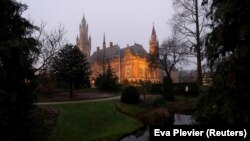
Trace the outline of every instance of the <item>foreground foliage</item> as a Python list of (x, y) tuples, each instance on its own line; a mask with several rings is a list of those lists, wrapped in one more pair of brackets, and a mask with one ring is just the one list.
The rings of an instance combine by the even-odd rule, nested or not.
[(250, 1), (248, 0), (232, 0), (224, 1), (214, 0), (211, 9), (212, 9), (211, 14), (213, 31), (209, 34), (207, 42), (208, 47), (207, 54), (211, 66), (215, 71), (212, 86), (200, 100), (197, 106), (196, 120), (203, 124), (250, 124), (250, 112), (249, 103), (250, 97), (249, 82), (250, 76), (249, 72), (250, 52), (250, 21), (249, 23), (250, 11), (249, 7)]
[(36, 45), (37, 45), (37, 41), (33, 38), (31, 36), (35, 28), (29, 21), (21, 17), (22, 12), (26, 10), (27, 6), (19, 3), (13, 0), (0, 0), (0, 20), (1, 18), (0, 27), (0, 132), (1, 130), (0, 140), (33, 140), (33, 135), (32, 131), (34, 128), (33, 124), (35, 121), (35, 116), (33, 112), (35, 110), (35, 106), (33, 105), (34, 99), (34, 89), (36, 85), (35, 80), (33, 64), (37, 60), (37, 56), (39, 52), (39, 50)]

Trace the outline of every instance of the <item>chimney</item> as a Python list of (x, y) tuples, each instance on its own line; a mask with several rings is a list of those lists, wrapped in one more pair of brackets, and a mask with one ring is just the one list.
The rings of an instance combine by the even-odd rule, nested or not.
[(97, 47), (97, 51), (99, 52), (100, 51), (100, 47)]
[(113, 47), (113, 42), (110, 42), (110, 47)]

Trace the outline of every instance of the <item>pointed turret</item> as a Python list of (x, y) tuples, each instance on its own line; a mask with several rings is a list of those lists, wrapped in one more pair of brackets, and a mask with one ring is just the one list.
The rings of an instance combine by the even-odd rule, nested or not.
[(91, 38), (92, 40), (91, 36), (89, 36), (89, 41), (91, 45)]
[(79, 41), (79, 37), (77, 36), (76, 41), (77, 45)]
[(154, 25), (154, 22), (153, 25), (151, 36), (151, 40), (153, 40), (157, 41), (157, 37)]
[(149, 51), (150, 55), (154, 56), (155, 58), (159, 58), (159, 45), (155, 29), (154, 24), (153, 22), (152, 34), (151, 32), (150, 46), (150, 50)]
[(103, 53), (102, 58), (103, 62), (102, 66), (103, 64), (103, 70), (105, 73), (106, 68), (105, 70), (106, 58), (106, 44), (105, 37), (105, 33), (104, 31), (103, 40)]
[(152, 34), (156, 35), (154, 24), (153, 22), (153, 25)]
[(81, 22), (82, 26), (85, 26), (86, 25), (86, 21), (85, 16), (83, 13), (83, 17)]
[(79, 27), (79, 36), (77, 36), (76, 43), (77, 46), (86, 57), (87, 61), (88, 60), (90, 59), (91, 45), (91, 38), (88, 34), (88, 25), (85, 18), (84, 13)]
[(103, 48), (106, 48), (106, 44), (105, 37), (105, 33), (104, 31), (103, 42)]

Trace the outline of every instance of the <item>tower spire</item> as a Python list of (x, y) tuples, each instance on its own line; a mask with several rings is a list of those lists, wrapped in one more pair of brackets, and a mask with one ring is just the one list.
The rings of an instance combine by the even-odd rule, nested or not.
[(155, 58), (159, 58), (159, 44), (157, 38), (156, 32), (155, 29), (154, 24), (153, 22), (152, 34), (151, 32), (150, 47), (150, 51), (149, 49), (150, 54), (154, 56)]
[(103, 48), (106, 48), (106, 44), (105, 37), (105, 33), (104, 31), (103, 42)]
[(85, 26), (86, 24), (85, 14), (83, 13), (82, 21), (82, 25)]
[(153, 23), (153, 26), (151, 36), (151, 41), (155, 41), (156, 42), (157, 41), (157, 37), (154, 25), (154, 21)]
[(106, 57), (106, 44), (105, 37), (105, 33), (104, 31), (103, 42), (103, 57), (102, 55), (103, 59), (103, 70), (105, 73), (105, 69)]
[(154, 26), (154, 21), (153, 24), (152, 35), (156, 35), (155, 27)]
[(91, 38), (88, 34), (88, 26), (83, 12), (83, 16), (79, 27), (79, 31), (80, 33), (78, 37), (77, 35), (76, 44), (77, 46), (80, 50), (86, 57), (87, 61), (88, 60), (90, 59), (91, 45)]

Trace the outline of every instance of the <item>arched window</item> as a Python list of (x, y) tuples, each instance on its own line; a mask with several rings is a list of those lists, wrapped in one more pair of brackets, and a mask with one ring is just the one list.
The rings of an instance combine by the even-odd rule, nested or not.
[(139, 75), (140, 78), (144, 77), (144, 75), (143, 68), (140, 66), (138, 71)]
[(127, 78), (132, 77), (132, 66), (125, 66), (125, 77)]

